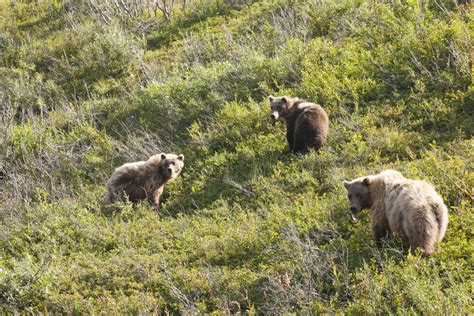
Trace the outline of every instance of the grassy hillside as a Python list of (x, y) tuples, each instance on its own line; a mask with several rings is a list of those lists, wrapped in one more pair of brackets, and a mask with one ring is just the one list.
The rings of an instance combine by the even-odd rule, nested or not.
[[(161, 10), (144, 1), (68, 1), (0, 2), (0, 195), (0, 312), (100, 313), (319, 313), (472, 314), (472, 281), (474, 213), (472, 208), (474, 103), (470, 56), (474, 26), (473, 11), (461, 1), (402, 1), (398, 4), (363, 1), (176, 1), (174, 7)], [(431, 181), (450, 209), (447, 236), (432, 258), (408, 254), (399, 239), (388, 240), (382, 249), (376, 248), (371, 238), (367, 211), (352, 225), (342, 180), (395, 168), (408, 177)], [(109, 206), (105, 201), (107, 180), (114, 168), (127, 161), (142, 160), (161, 152), (184, 153), (186, 166), (179, 179), (166, 187), (160, 210), (156, 211), (146, 204)], [(284, 125), (270, 122), (267, 95), (295, 95), (321, 104), (330, 116), (330, 134), (326, 150), (299, 157), (288, 153)]]

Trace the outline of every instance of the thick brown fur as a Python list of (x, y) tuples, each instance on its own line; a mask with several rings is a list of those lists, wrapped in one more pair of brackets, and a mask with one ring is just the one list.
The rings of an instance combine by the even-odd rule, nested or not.
[(151, 157), (146, 161), (141, 161), (124, 164), (116, 169), (107, 183), (108, 191), (108, 199), (111, 204), (117, 201), (124, 201), (126, 197), (133, 203), (143, 200), (148, 200), (149, 203), (155, 207), (158, 207), (161, 195), (165, 184), (175, 179), (180, 173), (184, 165), (184, 155), (165, 154), (163, 153)]
[(373, 237), (379, 245), (381, 239), (392, 232), (399, 234), (402, 238), (409, 241), (412, 250), (419, 248), (423, 249), (425, 255), (431, 255), (436, 249), (435, 244), (443, 239), (447, 228), (448, 220), (448, 211), (442, 199), (436, 192), (432, 185), (424, 181), (407, 179), (398, 172), (393, 170), (387, 170), (377, 175), (357, 178), (349, 182), (345, 180), (344, 184), (348, 192), (348, 197), (351, 203), (350, 209), (353, 214), (358, 213), (363, 209), (370, 208), (370, 213)]
[(281, 120), (286, 123), (287, 133), (287, 139), (290, 151), (297, 153), (305, 153), (312, 149), (318, 150), (325, 145), (326, 140), (329, 128), (329, 120), (327, 114), (320, 105), (287, 96), (277, 97), (270, 96), (269, 99), (272, 113), (271, 116), (274, 120)]

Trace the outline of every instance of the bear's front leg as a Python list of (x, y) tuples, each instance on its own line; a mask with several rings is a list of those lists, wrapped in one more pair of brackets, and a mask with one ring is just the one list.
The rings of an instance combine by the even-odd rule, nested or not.
[(382, 239), (386, 237), (390, 236), (390, 229), (388, 225), (389, 224), (376, 224), (372, 225), (372, 231), (373, 237), (375, 241), (377, 247), (380, 247), (382, 244)]
[(294, 140), (294, 136), (292, 132), (290, 136), (290, 134), (291, 133), (287, 132), (287, 136), (286, 136), (289, 147), (290, 152), (293, 152)]
[(160, 199), (161, 196), (163, 191), (163, 187), (159, 187), (161, 188), (156, 189), (149, 197), (148, 199), (150, 203), (153, 207), (157, 209), (159, 205)]
[(113, 190), (110, 188), (109, 187), (108, 194), (108, 199), (109, 203), (114, 203), (118, 201), (123, 201), (125, 196), (125, 191), (122, 189)]
[(291, 152), (293, 152), (294, 142), (295, 124), (290, 119), (290, 122), (287, 121), (286, 126), (286, 136), (290, 151)]

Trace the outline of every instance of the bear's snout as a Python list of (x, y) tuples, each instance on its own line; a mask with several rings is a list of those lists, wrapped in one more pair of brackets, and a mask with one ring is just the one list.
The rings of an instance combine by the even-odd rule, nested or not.
[(350, 210), (352, 213), (356, 213), (358, 211), (357, 207), (353, 206), (350, 206)]

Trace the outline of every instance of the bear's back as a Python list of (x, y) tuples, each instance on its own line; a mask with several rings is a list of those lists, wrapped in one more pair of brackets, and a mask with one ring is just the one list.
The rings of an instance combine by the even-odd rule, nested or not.
[(444, 207), (444, 203), (441, 197), (437, 193), (432, 185), (425, 181), (399, 178), (394, 180), (390, 185), (386, 186), (386, 200), (385, 200), (388, 213), (410, 214), (411, 213), (423, 213), (430, 212), (433, 206), (440, 207)]
[(112, 175), (112, 177), (115, 175), (117, 175), (125, 173), (131, 173), (135, 174), (139, 173), (140, 169), (142, 169), (146, 162), (144, 161), (136, 161), (138, 162), (134, 162), (126, 163), (116, 168)]
[(326, 117), (327, 115), (322, 107), (318, 104), (302, 100), (299, 100), (294, 103), (293, 107), (297, 115), (299, 115), (303, 113), (309, 111), (324, 114)]
[(130, 182), (134, 179), (139, 179), (146, 178), (146, 175), (150, 174), (150, 169), (148, 161), (138, 161), (134, 162), (126, 163), (117, 168), (116, 168), (108, 182), (108, 185), (114, 187), (118, 186), (123, 185)]
[(443, 200), (442, 200), (441, 196), (439, 196), (434, 187), (434, 186), (427, 182), (423, 180), (410, 180), (412, 181), (412, 185), (414, 192), (414, 197), (417, 197), (419, 202), (434, 203), (439, 203), (444, 204)]

